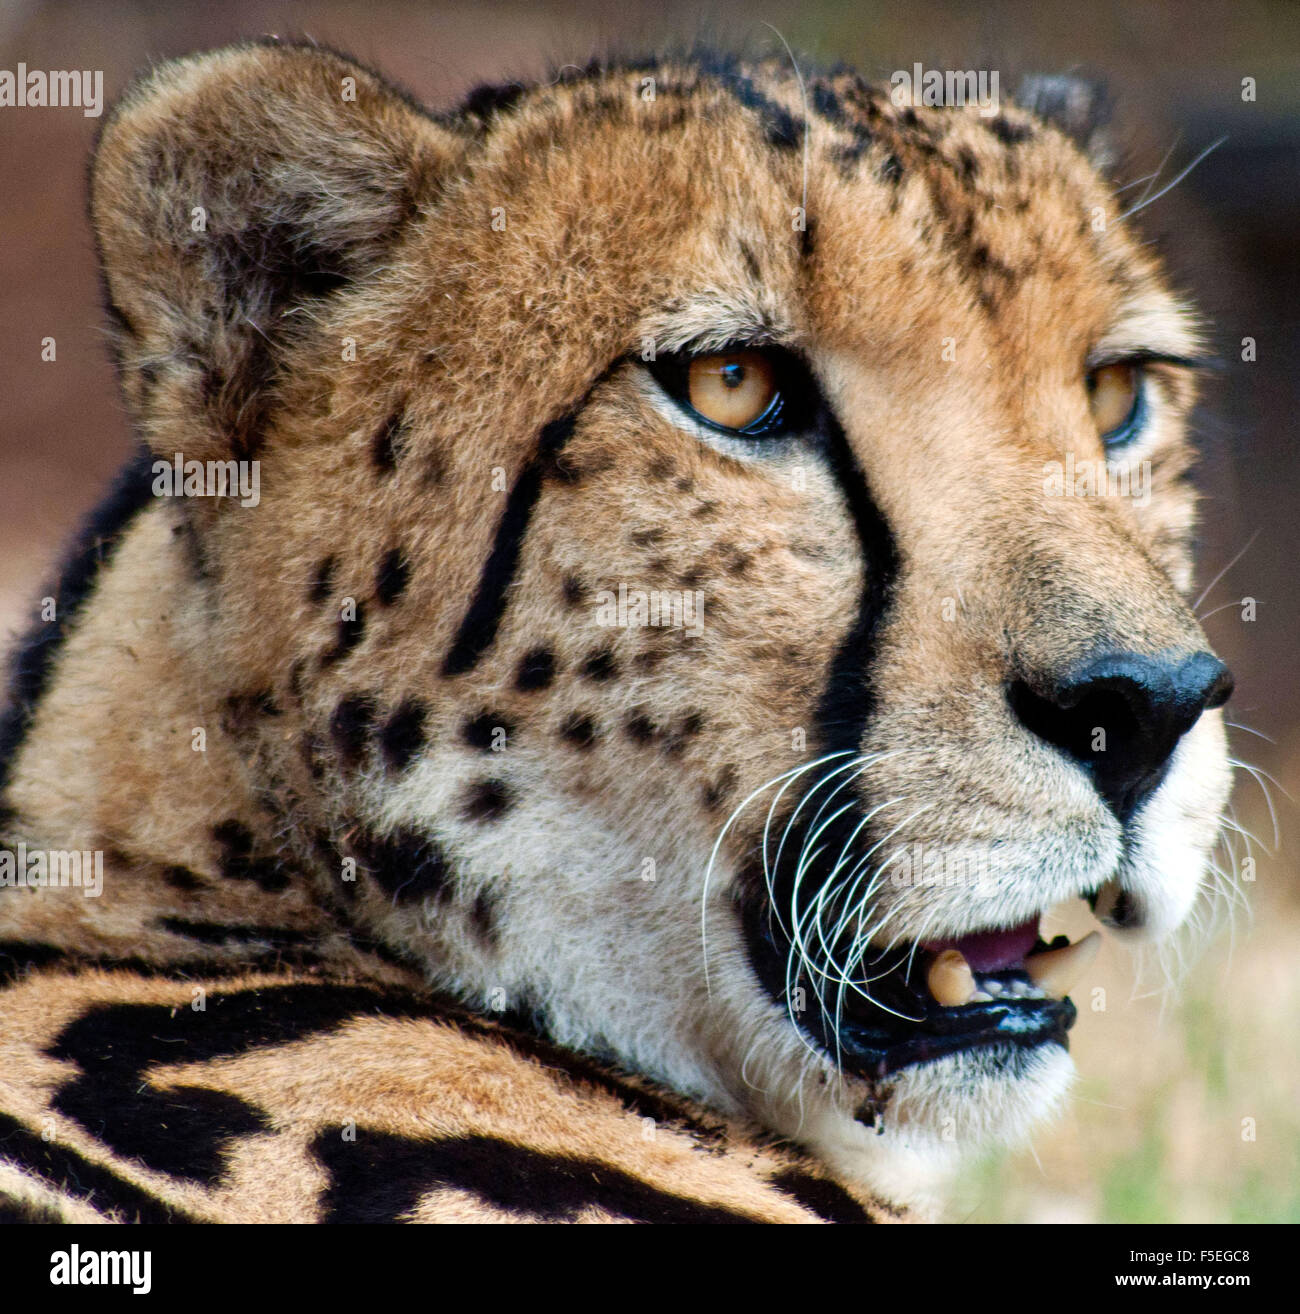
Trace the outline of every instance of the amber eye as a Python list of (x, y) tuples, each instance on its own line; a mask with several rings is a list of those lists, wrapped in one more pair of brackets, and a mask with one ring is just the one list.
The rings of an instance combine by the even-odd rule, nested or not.
[(1118, 362), (1090, 371), (1086, 380), (1091, 412), (1099, 434), (1107, 445), (1116, 445), (1125, 442), (1135, 434), (1139, 426), (1142, 395), (1142, 370), (1140, 365), (1128, 362)]
[(735, 430), (744, 430), (764, 417), (779, 399), (775, 370), (770, 360), (761, 351), (741, 351), (698, 356), (690, 360), (687, 381), (687, 399), (691, 407), (707, 420), (720, 427)]

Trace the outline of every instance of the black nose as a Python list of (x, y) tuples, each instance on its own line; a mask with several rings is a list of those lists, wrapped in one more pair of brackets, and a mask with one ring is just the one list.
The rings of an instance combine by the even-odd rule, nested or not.
[(1233, 678), (1224, 664), (1203, 650), (1187, 657), (1159, 658), (1128, 652), (1109, 653), (1092, 660), (1066, 678), (1053, 681), (1013, 681), (1008, 692), (1012, 708), (1026, 728), (1089, 769), (1098, 792), (1121, 821), (1127, 821), (1162, 780), (1176, 743), (1194, 724), (1205, 709), (1222, 706), (1233, 692)]

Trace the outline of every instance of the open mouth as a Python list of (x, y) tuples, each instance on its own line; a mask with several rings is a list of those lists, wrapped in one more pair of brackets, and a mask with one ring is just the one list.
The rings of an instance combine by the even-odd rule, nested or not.
[(804, 970), (787, 982), (788, 946), (779, 948), (771, 919), (761, 914), (747, 916), (751, 957), (762, 981), (777, 1001), (790, 1007), (802, 1028), (847, 1071), (878, 1080), (904, 1067), (968, 1051), (998, 1047), (1027, 1048), (1052, 1043), (1068, 1048), (1067, 1032), (1076, 1019), (1076, 1008), (1066, 993), (1095, 958), (1101, 938), (1096, 931), (1073, 944), (1060, 935), (1049, 944), (1040, 937), (1038, 917), (1015, 927), (984, 931), (950, 939), (898, 944), (864, 966), (852, 988), (818, 988)]

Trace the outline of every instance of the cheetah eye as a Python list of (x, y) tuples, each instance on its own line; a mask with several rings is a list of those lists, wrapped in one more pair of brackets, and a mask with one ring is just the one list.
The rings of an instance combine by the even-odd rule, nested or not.
[(811, 387), (806, 370), (792, 354), (777, 347), (742, 347), (703, 353), (680, 352), (660, 357), (648, 367), (662, 388), (698, 422), (723, 433), (746, 438), (780, 437), (794, 432), (807, 420)]
[(719, 427), (743, 432), (763, 420), (780, 398), (773, 367), (769, 361), (757, 350), (694, 357), (689, 363), (687, 377), (687, 401), (696, 412)]
[(1087, 374), (1086, 383), (1091, 413), (1102, 441), (1108, 447), (1120, 446), (1132, 440), (1139, 432), (1145, 418), (1144, 389), (1144, 372), (1140, 363), (1122, 361), (1098, 367)]

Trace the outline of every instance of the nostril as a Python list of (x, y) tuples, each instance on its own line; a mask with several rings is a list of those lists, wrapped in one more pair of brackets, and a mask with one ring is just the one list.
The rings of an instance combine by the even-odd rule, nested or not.
[(1125, 822), (1163, 779), (1174, 748), (1206, 708), (1221, 706), (1232, 693), (1232, 676), (1223, 663), (1206, 651), (1180, 658), (1153, 657), (1129, 652), (1113, 652), (1094, 659), (1063, 678), (1052, 680), (1014, 680), (1007, 689), (1010, 706), (1024, 727), (1090, 771), (1096, 789), (1120, 819)]
[(1180, 697), (1199, 714), (1200, 710), (1210, 710), (1223, 706), (1230, 699), (1235, 687), (1234, 677), (1226, 665), (1209, 652), (1199, 652), (1183, 662), (1175, 674), (1174, 683)]
[(1138, 719), (1130, 699), (1118, 688), (1098, 687), (1087, 691), (1074, 688), (1055, 691), (1049, 697), (1038, 694), (1026, 682), (1018, 681), (1011, 686), (1009, 697), (1012, 708), (1023, 725), (1038, 737), (1085, 765), (1092, 765), (1100, 756), (1113, 748), (1116, 740), (1131, 738), (1137, 731)]

